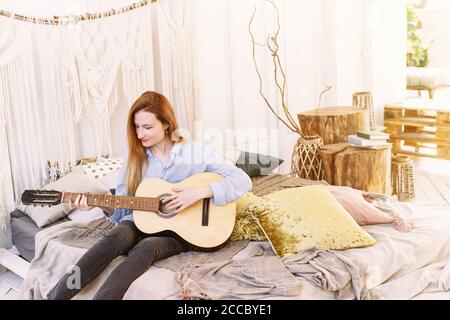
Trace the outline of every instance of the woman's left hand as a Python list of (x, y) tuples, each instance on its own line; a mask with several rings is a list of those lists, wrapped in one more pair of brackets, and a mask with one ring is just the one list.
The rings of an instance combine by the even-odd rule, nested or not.
[(190, 206), (199, 200), (205, 198), (211, 197), (212, 193), (209, 187), (186, 187), (182, 188), (174, 188), (171, 190), (175, 193), (162, 199), (162, 203), (166, 204), (166, 207), (170, 210), (175, 210), (174, 213), (176, 213)]

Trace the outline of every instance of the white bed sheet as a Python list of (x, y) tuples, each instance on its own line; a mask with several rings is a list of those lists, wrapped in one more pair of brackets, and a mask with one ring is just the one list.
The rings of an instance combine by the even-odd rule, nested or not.
[[(391, 224), (364, 226), (364, 229), (374, 236), (378, 242), (372, 247), (345, 250), (345, 254), (365, 265), (368, 272), (368, 287), (376, 293), (380, 299), (426, 299), (430, 297), (445, 297), (450, 298), (450, 207), (439, 205), (427, 204), (414, 206), (390, 200), (392, 205), (396, 207), (403, 216), (413, 223), (414, 229), (408, 233), (403, 233), (393, 228)], [(176, 281), (174, 272), (152, 266), (146, 273), (135, 281), (125, 295), (124, 299), (177, 299), (180, 286)], [(299, 280), (302, 284), (302, 293), (294, 299), (334, 299), (335, 294), (313, 286), (304, 280)], [(250, 242), (248, 246), (232, 259), (245, 259), (252, 250), (252, 246), (262, 244), (257, 242)], [(270, 246), (266, 241), (264, 246)]]
[[(402, 233), (393, 228), (391, 224), (367, 226), (363, 227), (377, 239), (377, 244), (371, 247), (345, 250), (341, 252), (364, 265), (368, 273), (368, 287), (377, 293), (378, 297), (382, 299), (427, 299), (431, 297), (446, 297), (450, 289), (450, 207), (430, 204), (413, 206), (405, 203), (395, 202), (391, 204), (396, 207), (402, 215), (411, 221), (416, 226), (410, 233)], [(126, 293), (123, 299), (178, 299), (180, 287), (176, 280), (175, 273), (170, 270), (152, 266), (142, 276), (135, 280)], [(335, 294), (313, 286), (303, 280), (299, 280), (303, 285), (301, 293), (296, 299), (334, 299)], [(75, 299), (90, 299), (104, 280), (123, 257), (118, 257), (108, 267), (94, 282), (77, 295)], [(44, 296), (47, 289), (44, 285), (38, 286), (38, 282), (47, 278), (38, 272), (28, 278), (27, 284), (42, 293), (34, 297)], [(250, 255), (256, 245), (262, 244), (252, 241), (248, 246), (232, 258), (235, 259), (244, 259)], [(62, 250), (67, 257), (67, 247), (50, 242), (47, 248), (54, 250)], [(67, 259), (66, 263), (73, 263), (81, 253), (74, 252), (71, 259)], [(64, 272), (65, 266), (61, 264), (53, 272)], [(45, 264), (45, 255), (41, 261), (48, 269), (48, 264)], [(69, 222), (66, 224), (75, 224), (78, 222)], [(263, 246), (270, 246), (266, 241)], [(275, 297), (281, 299), (286, 299), (286, 297)], [(56, 235), (46, 235), (51, 238)], [(55, 232), (63, 227), (59, 226)]]

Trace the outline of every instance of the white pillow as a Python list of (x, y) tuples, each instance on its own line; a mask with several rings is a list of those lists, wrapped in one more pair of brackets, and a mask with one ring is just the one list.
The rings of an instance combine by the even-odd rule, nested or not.
[(106, 175), (99, 179), (100, 181), (110, 189), (116, 189), (118, 184), (119, 175), (119, 171), (115, 171)]
[(79, 209), (77, 209), (73, 211), (67, 216), (70, 220), (74, 221), (85, 222), (89, 222), (99, 218), (104, 217), (104, 214), (102, 209), (98, 207), (94, 207), (94, 208), (88, 211), (83, 211)]
[[(103, 194), (111, 194), (109, 188), (100, 181), (84, 174), (77, 174), (69, 173), (58, 180), (45, 186), (42, 190), (54, 190), (64, 192), (88, 193)], [(67, 204), (63, 203), (58, 205), (50, 207), (35, 207), (31, 205), (21, 205), (16, 209), (18, 209), (26, 214), (35, 222), (38, 227), (43, 227), (62, 218), (72, 211)]]

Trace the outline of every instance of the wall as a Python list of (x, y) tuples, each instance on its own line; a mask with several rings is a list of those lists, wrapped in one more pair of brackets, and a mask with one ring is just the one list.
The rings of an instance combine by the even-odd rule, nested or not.
[[(406, 0), (392, 1), (384, 0), (277, 0), (281, 16), (280, 45), (280, 54), (287, 76), (287, 103), (294, 117), (298, 112), (317, 107), (320, 92), (329, 84), (334, 88), (323, 97), (322, 106), (342, 106), (351, 105), (351, 94), (356, 91), (373, 91), (377, 120), (382, 123), (382, 108), (384, 103), (402, 99), (404, 84), (404, 53), (407, 47), (404, 38)], [(285, 159), (283, 170), (288, 170), (292, 146), (297, 137), (276, 120), (265, 105), (258, 92), (257, 80), (251, 57), (251, 46), (247, 27), (254, 5), (258, 7), (257, 16), (260, 21), (255, 21), (256, 35), (263, 36), (273, 27), (273, 10), (265, 1), (215, 0), (196, 0), (198, 58), (200, 83), (201, 122), (198, 126), (205, 129), (243, 128), (250, 132), (248, 140), (256, 133), (258, 141), (271, 140), (258, 146), (245, 146), (253, 150), (264, 149)], [(76, 13), (86, 11), (93, 12), (127, 4), (132, 0), (115, 0), (106, 4), (101, 1), (47, 0), (37, 3), (33, 1), (15, 2), (0, 0), (0, 8), (25, 14), (35, 15)], [(272, 62), (263, 56), (263, 51), (258, 50), (258, 57), (264, 80), (264, 91), (280, 112), (279, 100), (273, 80)], [(125, 128), (126, 106), (122, 105), (111, 120), (115, 138), (114, 153), (125, 153)], [(78, 126), (80, 134), (80, 156), (89, 156), (92, 148), (90, 137), (92, 133), (87, 123), (81, 122)], [(234, 136), (233, 144), (243, 144)], [(213, 131), (209, 136), (217, 135)]]
[(423, 38), (423, 44), (426, 45), (433, 39), (435, 40), (429, 51), (429, 57), (430, 61), (428, 67), (445, 68), (450, 68), (450, 38), (449, 34), (450, 26), (450, 8), (448, 5), (447, 8), (440, 9), (436, 8), (432, 8), (416, 9), (416, 12), (422, 23), (422, 27), (418, 32)]
[[(322, 106), (350, 106), (353, 91), (373, 91), (377, 123), (382, 124), (383, 104), (404, 99), (405, 78), (406, 26), (406, 1), (372, 0), (314, 0), (277, 0), (281, 15), (280, 54), (287, 76), (287, 104), (295, 118), (296, 113), (317, 107), (320, 92), (329, 84), (334, 88), (323, 97)], [(197, 0), (197, 22), (200, 86), (203, 126), (224, 131), (234, 127), (241, 127), (258, 131), (263, 128), (275, 129), (271, 132), (275, 140), (259, 138), (259, 143), (246, 147), (253, 151), (266, 149), (286, 160), (281, 169), (285, 173), (289, 171), (291, 154), (297, 135), (289, 132), (270, 112), (258, 92), (258, 83), (251, 57), (251, 43), (247, 28), (254, 5), (258, 8), (258, 14), (266, 17), (265, 23), (255, 23), (257, 35), (263, 36), (270, 28), (273, 15), (270, 5), (262, 1), (219, 1)], [(264, 81), (264, 90), (271, 101), (276, 101), (277, 97), (272, 75), (273, 71), (270, 59), (263, 60), (260, 52), (258, 59)]]

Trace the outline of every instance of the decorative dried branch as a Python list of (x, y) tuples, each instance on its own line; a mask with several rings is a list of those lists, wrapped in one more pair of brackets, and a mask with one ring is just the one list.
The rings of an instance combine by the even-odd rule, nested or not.
[(327, 86), (321, 93), (319, 97), (318, 105), (317, 109), (318, 111), (321, 105), (321, 101), (323, 94), (330, 90), (332, 87), (329, 85), (327, 85)]
[[(252, 41), (252, 56), (255, 68), (259, 81), (259, 92), (266, 104), (275, 116), (290, 130), (297, 133), (302, 137), (302, 131), (300, 125), (296, 123), (288, 109), (285, 98), (286, 92), (286, 75), (282, 67), (279, 55), (278, 53), (279, 47), (277, 39), (280, 30), (279, 13), (277, 6), (270, 0), (265, 1), (270, 2), (275, 9), (276, 13), (277, 28), (274, 35), (267, 38), (266, 45), (270, 52), (271, 53), (274, 66), (274, 71), (275, 83), (281, 96), (281, 102), (283, 111), (287, 119), (287, 122), (276, 112), (264, 94), (262, 88), (262, 79), (256, 59), (256, 45), (263, 46), (256, 41), (251, 29), (254, 18), (256, 14), (256, 7), (255, 7), (248, 26), (248, 30)], [(280, 71), (282, 79), (282, 84), (280, 84), (278, 70)]]

